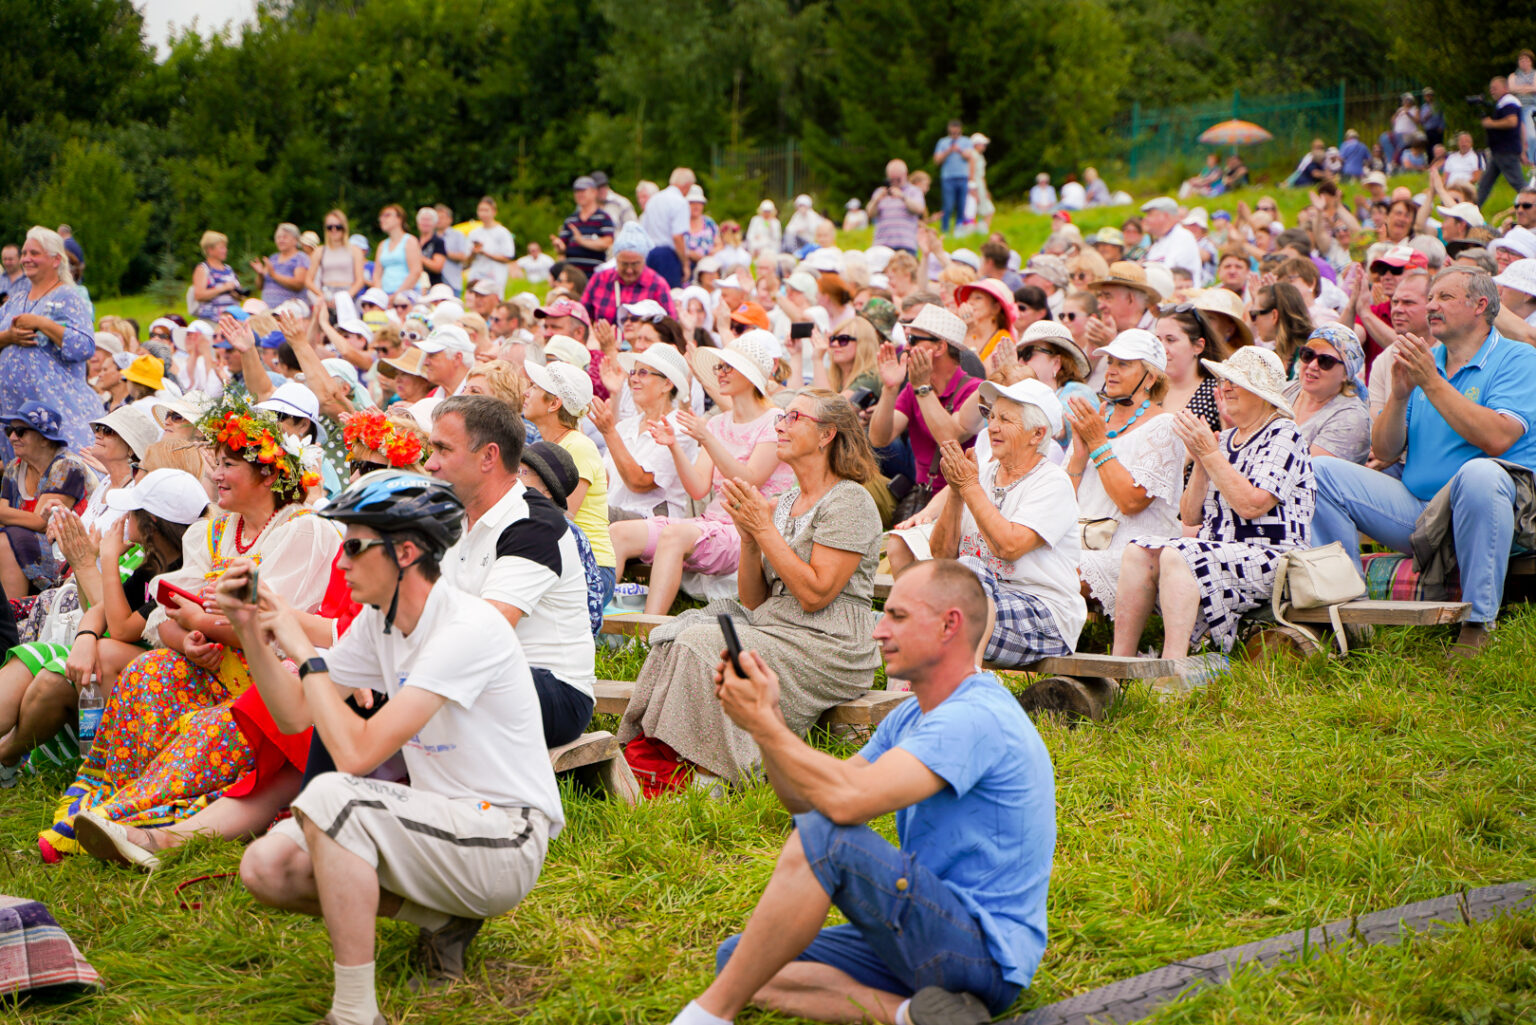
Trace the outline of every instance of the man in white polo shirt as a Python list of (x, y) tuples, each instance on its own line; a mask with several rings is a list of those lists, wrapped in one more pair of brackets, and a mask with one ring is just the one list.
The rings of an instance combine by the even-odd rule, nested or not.
[[(238, 559), (222, 578), (218, 595), (221, 608), (242, 640), (251, 675), (278, 727), (293, 734), (313, 724), (340, 771), (318, 775), (293, 801), (293, 815), (246, 849), (240, 878), (264, 904), (324, 917), (333, 950), (335, 986), (327, 1024), (382, 1024), (374, 983), (375, 917), (408, 921), (421, 928), (428, 982), (461, 976), (465, 949), (485, 919), (508, 912), (530, 892), (541, 871), (549, 842), (564, 824), (559, 794), (540, 730), (537, 694), (515, 634), (494, 607), (440, 580), (438, 562), (460, 534), (463, 506), (447, 485), (415, 474), (381, 470), (362, 477), (331, 501), (322, 514), (347, 528), (339, 566), (363, 611), (324, 657), (311, 645), (297, 615), (266, 587), (261, 588), (262, 609), (244, 602), (254, 564)], [(343, 700), (353, 688), (382, 689), (390, 699), (372, 718), (362, 719)], [(408, 786), (364, 777), (397, 750), (402, 752), (412, 781)], [(297, 677), (278, 660), (273, 641), (300, 665)]]
[(505, 402), (486, 396), (465, 395), (447, 400), (434, 409), (428, 472), (451, 485), (464, 504), (466, 525), (462, 538), (443, 557), (444, 578), (452, 585), (488, 601), (515, 628), (539, 695), (546, 744), (554, 748), (580, 737), (590, 720), (595, 700), (595, 645), (587, 609), (588, 589), (577, 542), (561, 507), (518, 481), (525, 435), (522, 420)]
[(1173, 198), (1159, 196), (1141, 206), (1146, 231), (1153, 241), (1148, 250), (1144, 262), (1148, 264), (1161, 264), (1171, 270), (1181, 267), (1188, 271), (1193, 281), (1200, 281), (1202, 260), (1198, 243), (1193, 234), (1178, 222), (1179, 205)]
[(422, 373), (431, 383), (439, 388), (445, 398), (462, 393), (475, 357), (475, 346), (466, 331), (456, 324), (445, 324), (434, 329), (428, 337), (415, 345), (425, 354), (422, 364)]

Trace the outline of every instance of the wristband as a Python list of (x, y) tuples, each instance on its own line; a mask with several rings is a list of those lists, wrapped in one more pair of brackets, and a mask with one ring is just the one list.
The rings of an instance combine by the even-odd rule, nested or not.
[(1107, 452), (1112, 450), (1109, 442), (1105, 442), (1089, 453), (1089, 458), (1093, 460), (1097, 460)]
[(91, 636), (99, 641), (101, 639), (101, 635), (94, 631), (87, 629), (81, 629), (73, 636), (77, 640), (82, 636), (88, 635)]

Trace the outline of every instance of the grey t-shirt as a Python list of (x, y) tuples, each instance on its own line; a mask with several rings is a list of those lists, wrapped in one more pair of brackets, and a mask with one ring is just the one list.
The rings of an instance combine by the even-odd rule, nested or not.
[[(1297, 428), (1308, 446), (1319, 446), (1335, 456), (1362, 465), (1368, 456), (1371, 440), (1371, 421), (1367, 405), (1357, 396), (1341, 394), (1336, 396)], [(1288, 401), (1294, 402), (1301, 390), (1301, 382), (1293, 382), (1285, 388), (1284, 395)]]

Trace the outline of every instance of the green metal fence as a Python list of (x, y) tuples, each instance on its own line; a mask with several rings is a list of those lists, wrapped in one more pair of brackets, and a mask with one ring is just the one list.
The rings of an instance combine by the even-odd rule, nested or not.
[(1196, 139), (1212, 125), (1232, 118), (1254, 122), (1269, 131), (1274, 138), (1266, 143), (1241, 148), (1245, 161), (1254, 167), (1274, 162), (1298, 161), (1313, 138), (1323, 138), (1328, 145), (1339, 145), (1347, 128), (1355, 128), (1369, 145), (1384, 130), (1404, 91), (1419, 95), (1422, 88), (1406, 80), (1388, 80), (1364, 89), (1350, 89), (1343, 80), (1326, 89), (1278, 95), (1248, 96), (1235, 90), (1229, 98), (1163, 108), (1147, 107), (1137, 101), (1119, 126), (1130, 177), (1161, 173), (1174, 163), (1189, 168), (1190, 174), (1200, 165), (1205, 148)]

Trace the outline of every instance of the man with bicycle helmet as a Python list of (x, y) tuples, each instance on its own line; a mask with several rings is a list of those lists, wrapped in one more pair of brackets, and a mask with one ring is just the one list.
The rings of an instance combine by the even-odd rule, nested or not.
[[(291, 609), (262, 588), (260, 608), (245, 602), (251, 567), (238, 564), (222, 580), (218, 600), (245, 645), (251, 674), (280, 729), (295, 733), (312, 723), (340, 771), (317, 776), (292, 803), (294, 814), (246, 849), (240, 877), (258, 900), (269, 905), (325, 916), (334, 952), (335, 988), (328, 1024), (371, 1025), (381, 1021), (374, 985), (375, 916), (417, 923), (428, 982), (461, 976), (464, 952), (485, 919), (509, 911), (532, 890), (549, 844), (564, 822), (530, 671), (512, 628), (494, 607), (439, 580), (439, 560), (460, 535), (464, 508), (450, 486), (430, 478), (389, 469), (366, 474), (337, 496), (321, 514), (347, 527), (339, 565), (362, 612), (347, 632), (323, 655), (310, 644)], [(343, 701), (356, 688), (379, 690), (390, 699), (375, 716), (361, 719)], [(402, 752), (411, 778), (408, 786), (366, 777), (397, 750)], [(300, 665), (297, 679), (280, 663), (274, 644)]]

